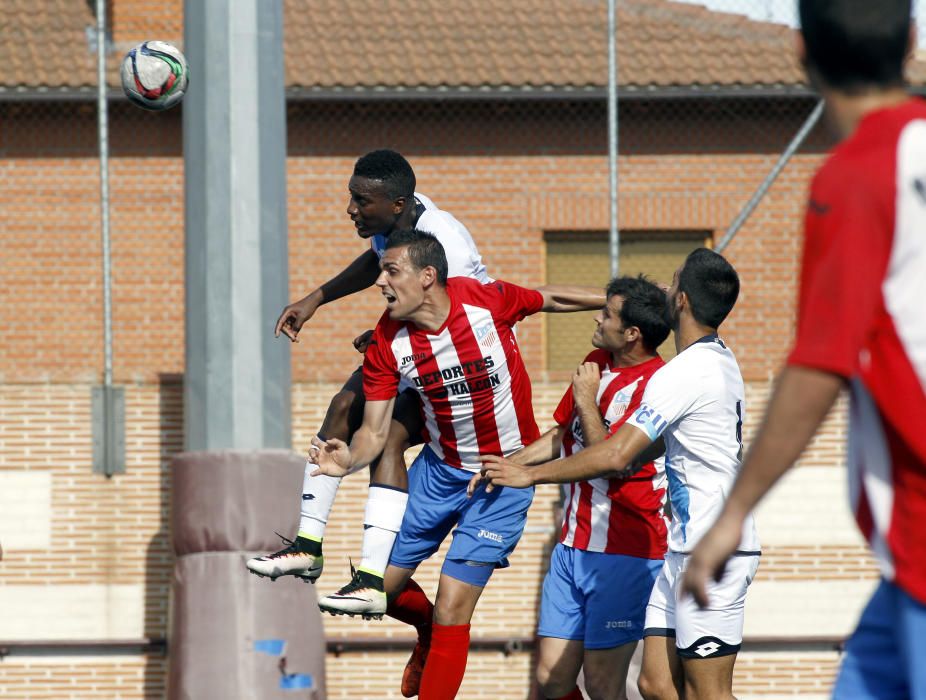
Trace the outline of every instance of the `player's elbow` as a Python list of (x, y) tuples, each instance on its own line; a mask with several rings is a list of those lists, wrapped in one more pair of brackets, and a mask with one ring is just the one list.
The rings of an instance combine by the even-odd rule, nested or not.
[(603, 446), (600, 463), (601, 465), (597, 476), (601, 478), (620, 478), (630, 461), (626, 453), (619, 446), (610, 444), (607, 440), (602, 443)]

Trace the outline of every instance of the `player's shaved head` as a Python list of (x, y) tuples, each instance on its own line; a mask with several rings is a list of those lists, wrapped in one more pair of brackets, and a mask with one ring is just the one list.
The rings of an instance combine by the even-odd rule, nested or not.
[(414, 172), (408, 161), (400, 154), (391, 150), (383, 149), (369, 152), (357, 160), (354, 168), (353, 175), (382, 183), (386, 196), (393, 200), (403, 197), (409, 198), (413, 197), (416, 185), (416, 180)]
[(448, 278), (448, 264), (445, 251), (443, 247), (436, 237), (429, 233), (412, 229), (407, 229), (393, 232), (387, 239), (385, 250), (407, 247), (409, 260), (416, 270), (421, 270), (429, 266), (435, 269), (439, 286), (445, 286)]
[(909, 48), (912, 5), (911, 0), (799, 0), (800, 29), (805, 42), (807, 69), (812, 81), (821, 80), (827, 86), (851, 94), (903, 85), (903, 66)]

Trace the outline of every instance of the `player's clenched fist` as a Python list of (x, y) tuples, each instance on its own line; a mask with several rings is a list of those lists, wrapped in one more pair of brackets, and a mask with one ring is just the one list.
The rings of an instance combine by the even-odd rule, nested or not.
[(581, 404), (588, 402), (595, 403), (601, 379), (601, 374), (599, 365), (595, 362), (585, 362), (579, 365), (573, 377), (572, 385), (573, 395), (576, 403)]
[(325, 475), (335, 477), (342, 477), (349, 473), (349, 469), (351, 462), (351, 456), (349, 446), (344, 441), (332, 438), (324, 442), (315, 436), (309, 449), (309, 459), (317, 465), (317, 469), (311, 473), (311, 476)]
[(370, 344), (374, 330), (368, 330), (353, 339), (353, 345), (358, 352), (365, 353)]

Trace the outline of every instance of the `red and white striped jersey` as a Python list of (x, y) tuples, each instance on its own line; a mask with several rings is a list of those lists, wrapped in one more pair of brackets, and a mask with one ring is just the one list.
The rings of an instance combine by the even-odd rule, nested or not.
[(540, 436), (532, 411), (531, 385), (512, 329), (516, 322), (542, 309), (543, 297), (539, 292), (500, 281), (483, 285), (470, 278), (459, 277), (448, 279), (447, 290), (451, 300), (451, 310), (445, 323), (435, 332), (419, 329), (412, 323), (392, 320), (386, 312), (378, 322), (365, 357), (363, 368), (364, 393), (368, 401), (387, 400), (395, 396), (401, 377), (405, 378), (421, 394), (428, 442), (437, 456), (449, 465), (475, 472), (481, 468), (480, 455), (509, 455)]
[[(565, 485), (566, 496), (560, 542), (580, 550), (655, 559), (664, 558), (667, 545), (667, 527), (664, 515), (666, 480), (663, 457), (646, 464), (629, 479), (600, 478)], [(597, 397), (599, 409), (610, 434), (614, 433), (639, 406), (648, 380), (665, 363), (658, 356), (633, 367), (610, 367), (610, 352), (598, 349), (589, 354), (584, 361), (599, 364), (601, 376)], [(561, 457), (568, 457), (584, 448), (583, 433), (570, 386), (553, 414), (557, 424), (566, 428), (562, 440)]]
[(926, 181), (926, 102), (913, 98), (902, 105), (869, 113), (863, 119), (852, 136), (836, 148), (814, 179), (806, 216), (797, 340), (788, 363), (841, 375), (850, 381), (851, 399), (848, 456), (851, 500), (860, 527), (872, 546), (884, 575), (921, 602), (926, 603), (926, 349)]

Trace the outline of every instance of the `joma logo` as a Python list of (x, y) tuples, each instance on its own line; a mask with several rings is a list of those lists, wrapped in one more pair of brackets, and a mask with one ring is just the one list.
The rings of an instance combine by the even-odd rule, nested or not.
[(478, 533), (478, 537), (488, 539), (499, 543), (503, 543), (503, 539), (501, 535), (482, 529), (480, 529)]
[(426, 354), (423, 352), (402, 357), (401, 363), (402, 367), (411, 362), (416, 362), (425, 358)]

